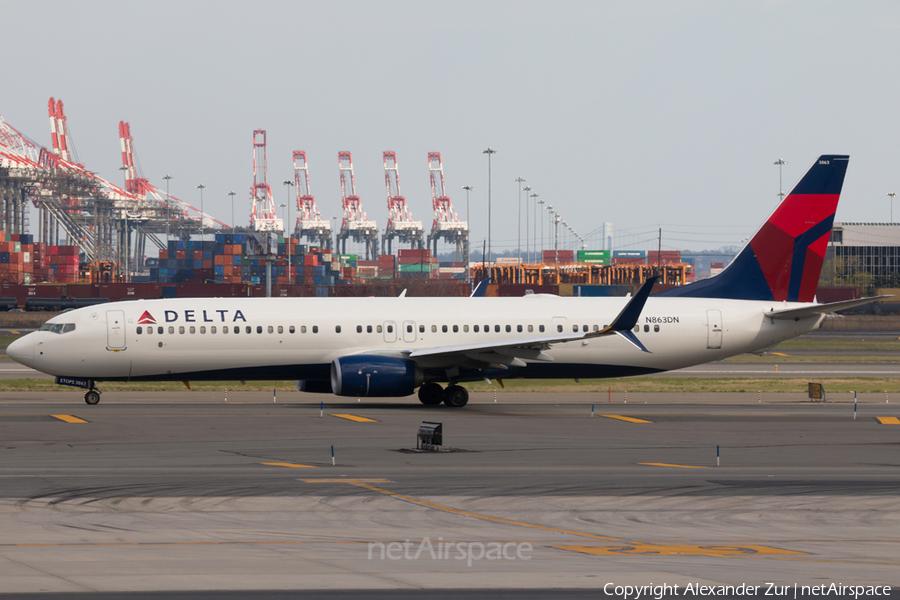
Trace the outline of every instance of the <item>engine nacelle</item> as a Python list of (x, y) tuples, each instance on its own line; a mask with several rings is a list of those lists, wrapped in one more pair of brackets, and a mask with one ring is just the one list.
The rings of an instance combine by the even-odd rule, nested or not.
[(340, 358), (334, 360), (331, 367), (331, 387), (334, 394), (341, 396), (372, 397), (399, 397), (413, 394), (416, 387), (424, 381), (421, 371), (416, 368), (414, 362), (402, 359), (367, 355), (354, 355)]
[(296, 380), (296, 386), (299, 391), (309, 393), (325, 393), (332, 394), (332, 389), (330, 380)]

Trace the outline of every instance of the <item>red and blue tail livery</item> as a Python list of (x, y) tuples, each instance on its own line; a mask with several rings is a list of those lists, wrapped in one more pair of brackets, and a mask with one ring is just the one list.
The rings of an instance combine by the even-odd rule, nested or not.
[(662, 296), (813, 302), (849, 159), (848, 155), (822, 155), (818, 159), (728, 267), (714, 277), (657, 294)]

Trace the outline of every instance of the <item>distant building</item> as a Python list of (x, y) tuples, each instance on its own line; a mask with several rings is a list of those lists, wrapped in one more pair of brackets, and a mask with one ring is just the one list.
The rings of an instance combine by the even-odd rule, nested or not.
[(601, 245), (600, 250), (613, 250), (613, 223), (603, 223), (600, 229), (600, 241)]
[(859, 285), (865, 287), (878, 281), (885, 281), (900, 274), (900, 223), (854, 223), (834, 222), (825, 257), (821, 281), (829, 285)]

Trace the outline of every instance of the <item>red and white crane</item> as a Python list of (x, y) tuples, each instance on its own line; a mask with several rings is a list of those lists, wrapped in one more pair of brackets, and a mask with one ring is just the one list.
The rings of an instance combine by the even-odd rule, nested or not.
[(392, 254), (392, 240), (396, 238), (405, 243), (410, 243), (413, 249), (423, 249), (423, 232), (422, 221), (414, 221), (405, 199), (400, 193), (399, 184), (399, 175), (396, 154), (387, 150), (383, 154), (388, 210), (388, 221), (382, 243), (382, 247), (387, 254)]
[(64, 106), (62, 100), (55, 101), (51, 96), (48, 103), (51, 134), (51, 139), (54, 153), (65, 161), (76, 164), (82, 167), (77, 158), (68, 131), (67, 120), (64, 114)]
[(330, 220), (323, 220), (310, 190), (306, 152), (297, 150), (293, 152), (293, 161), (295, 177), (296, 198), (298, 215), (295, 227), (298, 238), (307, 238), (310, 242), (329, 249), (332, 247), (332, 228)]
[(285, 231), (283, 219), (278, 219), (272, 191), (267, 182), (266, 135), (266, 130), (253, 130), (253, 145), (254, 155), (253, 159), (254, 181), (251, 191), (251, 203), (250, 226), (253, 231), (271, 233)]
[(442, 238), (447, 242), (456, 244), (456, 260), (468, 260), (469, 252), (468, 223), (460, 221), (445, 190), (441, 156), (439, 152), (429, 152), (428, 158), (433, 200), (434, 218), (431, 231), (428, 237), (428, 246), (433, 249), (434, 254), (437, 255), (437, 241)]
[(367, 259), (372, 260), (377, 257), (378, 249), (378, 230), (376, 222), (368, 219), (362, 207), (360, 199), (355, 193), (355, 186), (353, 174), (352, 159), (350, 152), (339, 152), (338, 156), (341, 181), (343, 216), (340, 232), (337, 237), (341, 253), (346, 253), (346, 240), (351, 237), (356, 243), (365, 243)]

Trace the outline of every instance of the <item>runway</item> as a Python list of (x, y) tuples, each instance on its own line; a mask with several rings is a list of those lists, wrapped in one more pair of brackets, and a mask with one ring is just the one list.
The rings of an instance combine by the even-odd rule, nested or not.
[[(585, 394), (504, 394), (497, 404), (489, 394), (476, 394), (464, 411), (420, 406), (413, 398), (378, 402), (337, 402), (329, 395), (324, 410), (308, 396), (232, 393), (227, 404), (216, 393), (108, 393), (99, 406), (87, 407), (71, 393), (0, 393), (0, 576), (4, 591), (328, 590), (568, 589), (596, 593), (607, 583), (801, 583), (851, 582), (900, 586), (900, 406), (864, 397), (855, 418), (848, 403), (815, 404), (780, 395), (757, 402), (755, 394), (696, 395), (634, 394), (629, 401), (590, 405)], [(424, 419), (443, 422), (445, 453), (414, 453), (416, 428)]]

